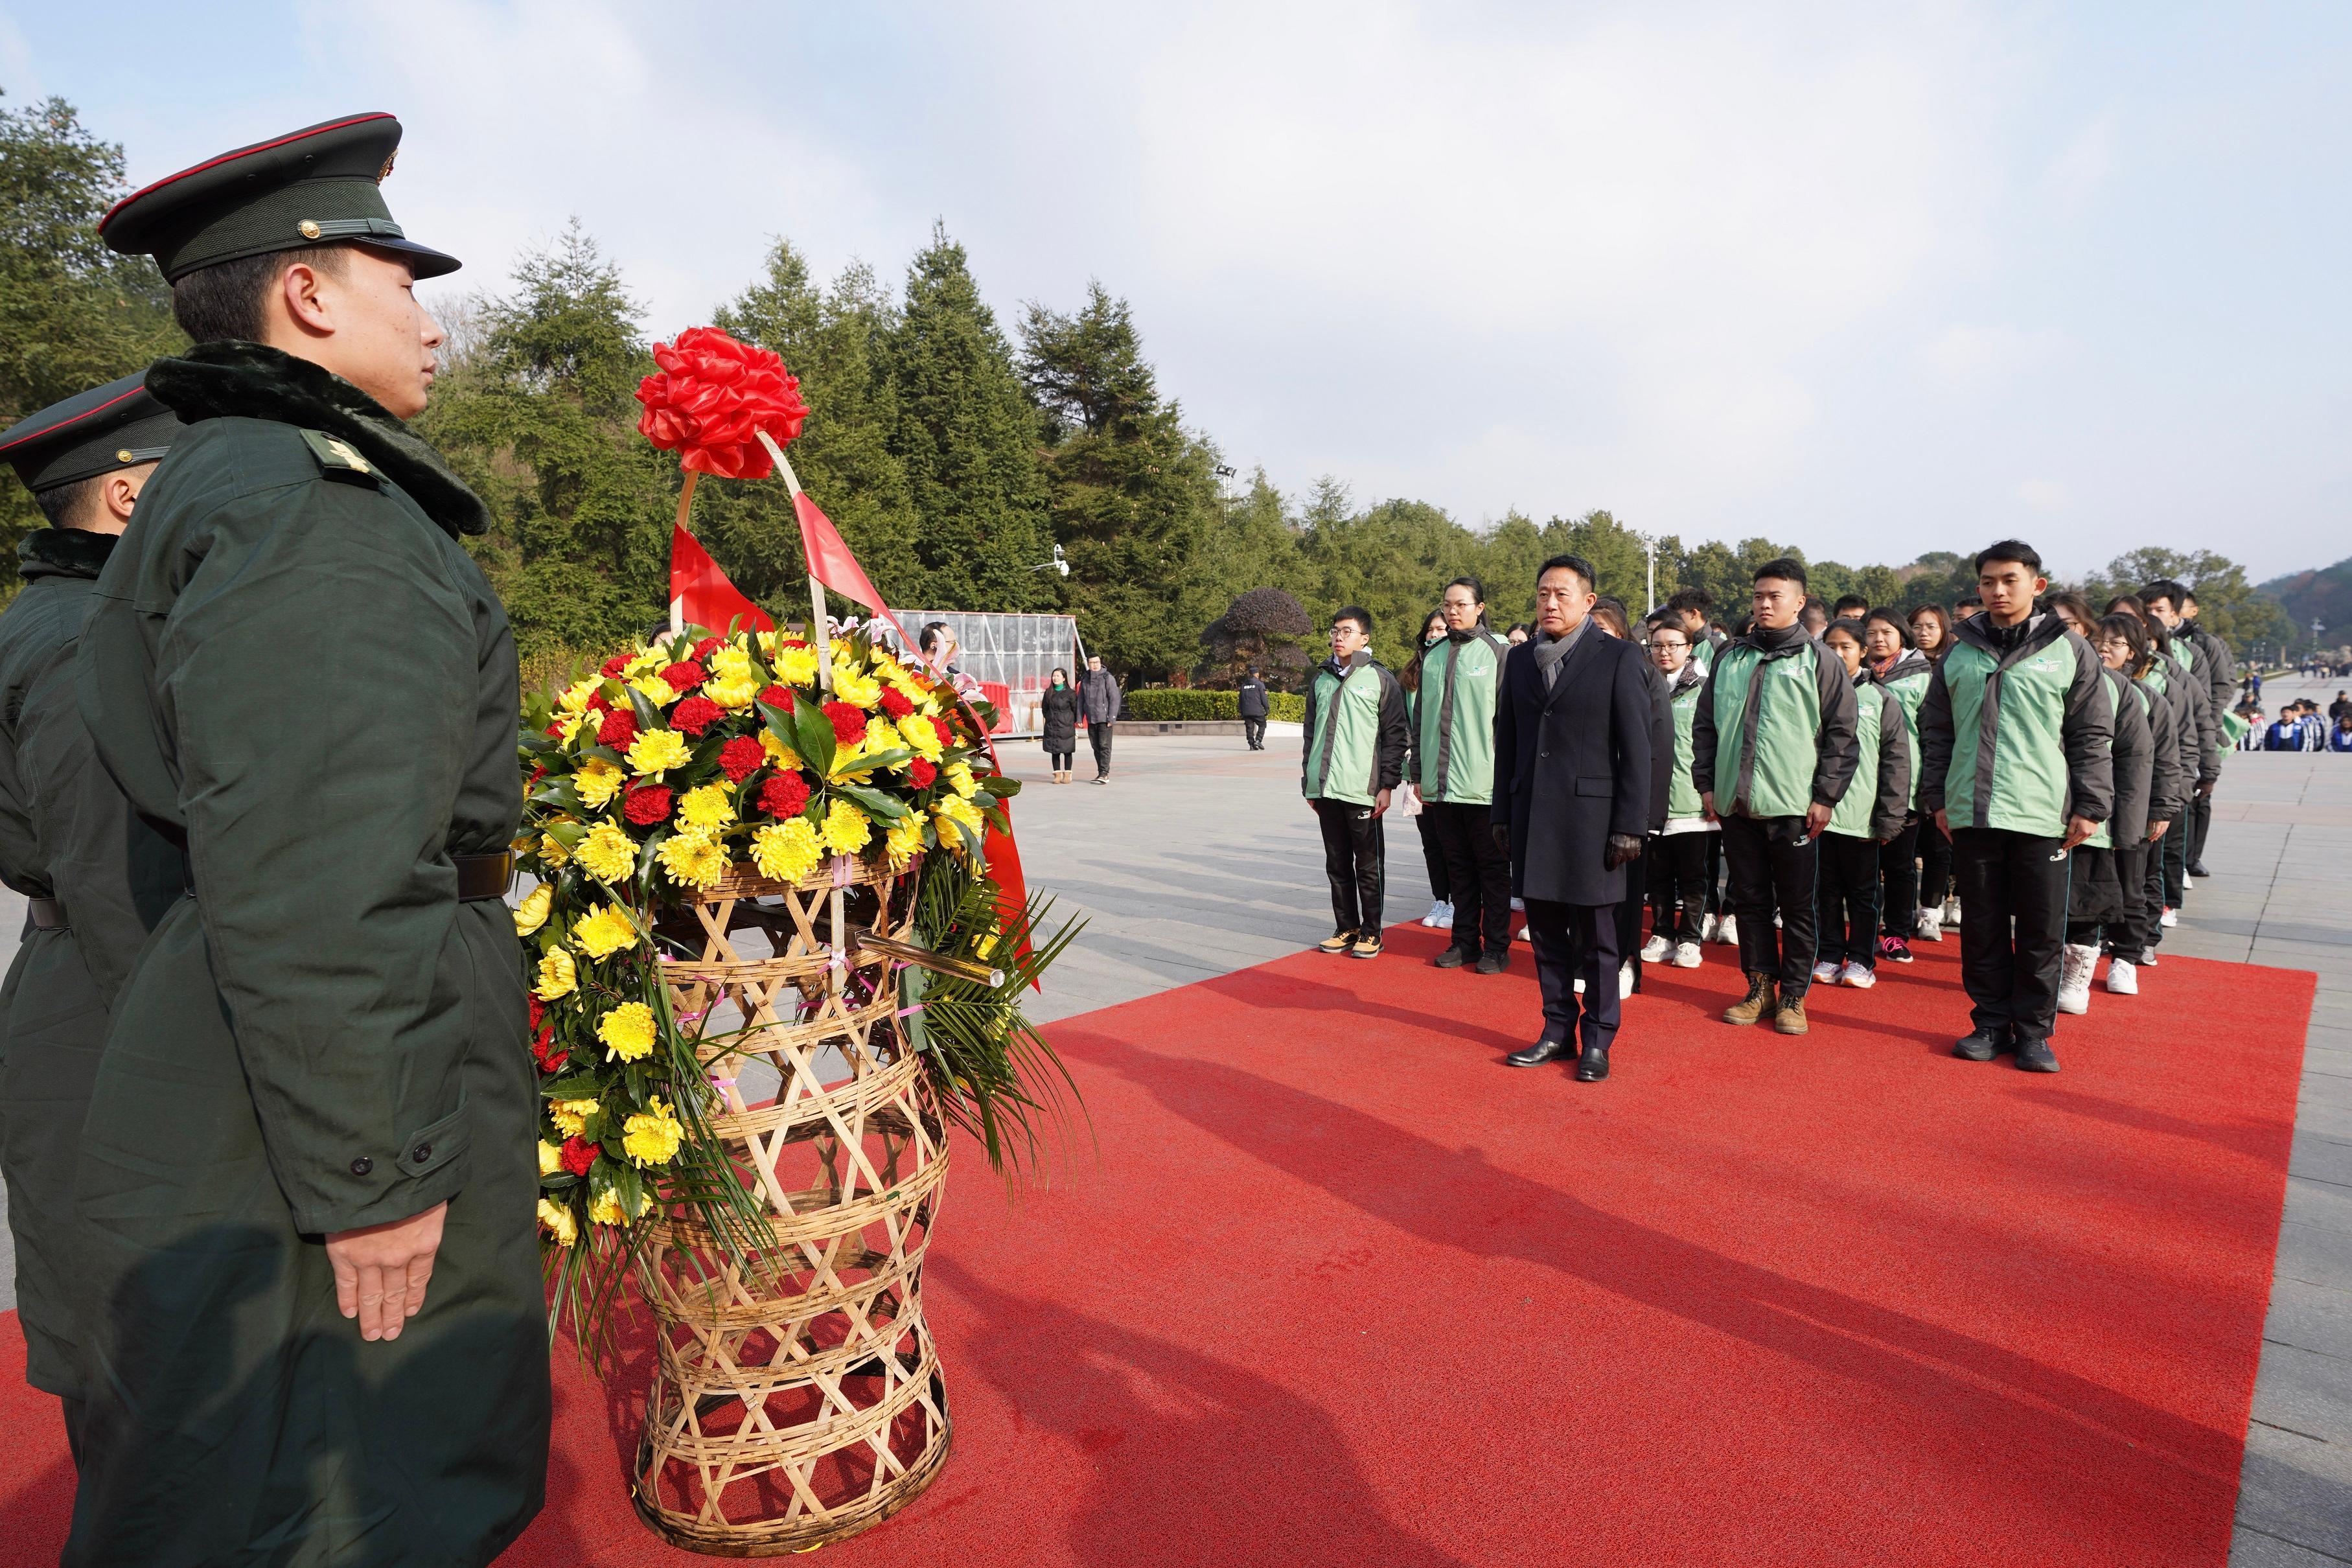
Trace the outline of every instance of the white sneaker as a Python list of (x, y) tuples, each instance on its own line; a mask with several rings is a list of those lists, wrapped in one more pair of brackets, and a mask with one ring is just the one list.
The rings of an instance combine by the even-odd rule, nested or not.
[(1717, 923), (1716, 940), (1719, 944), (1737, 946), (1738, 942), (1736, 915), (1723, 914)]
[(1450, 918), (1450, 905), (1444, 900), (1440, 900), (1433, 902), (1430, 910), (1418, 922), (1426, 928), (1434, 928), (1440, 925), (1441, 917)]
[(1703, 942), (1713, 942), (1717, 939), (1718, 915), (1712, 913), (1707, 913), (1703, 919), (1699, 940)]
[(1524, 912), (1525, 907), (1523, 900), (1517, 897), (1512, 897), (1509, 901), (1509, 908), (1512, 912)]
[(1438, 929), (1451, 929), (1454, 923), (1454, 907), (1450, 901), (1441, 905), (1442, 913), (1433, 923)]
[(1943, 936), (1939, 910), (1922, 907), (1916, 911), (1914, 941), (1941, 943)]
[(1837, 983), (1841, 967), (1835, 963), (1824, 961), (1816, 963), (1811, 971), (1811, 982), (1816, 984), (1832, 984)]
[(1621, 1002), (1634, 994), (1635, 984), (1635, 973), (1632, 963), (1628, 962), (1621, 965), (1619, 979)]
[(1674, 966), (1685, 969), (1693, 969), (1702, 966), (1702, 956), (1701, 946), (1697, 942), (1683, 941), (1675, 945), (1672, 960)]
[(1868, 989), (1875, 984), (1874, 970), (1850, 960), (1837, 972), (1837, 984), (1847, 988)]
[(2143, 947), (2136, 964), (2139, 968), (2149, 968), (2158, 966), (2158, 963), (2157, 949), (2153, 946)]
[(1526, 924), (1522, 924), (1519, 928), (1517, 934), (1517, 940), (1523, 942), (1531, 942), (1530, 930)]
[(1644, 944), (1641, 951), (1642, 961), (1645, 963), (1657, 963), (1666, 962), (1673, 951), (1675, 945), (1670, 939), (1662, 934), (1654, 934)]
[(2062, 951), (2062, 970), (2055, 1005), (2058, 1012), (2074, 1015), (2087, 1014), (2091, 980), (2098, 960), (2098, 948), (2088, 944), (2066, 944)]
[(1580, 994), (1583, 993), (1586, 988), (1584, 979), (1580, 976), (1574, 979), (1572, 983), (1572, 988), (1573, 992)]
[(2137, 993), (2136, 964), (2119, 956), (2111, 957), (2105, 984), (2110, 994), (2135, 996)]
[(1941, 912), (1941, 924), (1948, 928), (1956, 928), (1961, 924), (1962, 914), (1960, 901), (1956, 892), (1948, 898)]
[(2160, 919), (2160, 925), (2165, 928), (2175, 928), (2179, 925), (2178, 910), (2172, 907), (2168, 907), (2163, 910)]

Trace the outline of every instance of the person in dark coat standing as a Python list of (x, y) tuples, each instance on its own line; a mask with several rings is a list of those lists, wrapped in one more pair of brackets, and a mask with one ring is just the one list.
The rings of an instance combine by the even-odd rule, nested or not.
[(1625, 865), (1639, 855), (1655, 808), (1653, 783), (1654, 695), (1638, 646), (1605, 634), (1592, 620), (1594, 570), (1582, 557), (1562, 554), (1547, 561), (1538, 573), (1537, 633), (1507, 657), (1496, 720), (1496, 771), (1490, 824), (1510, 858), (1512, 889), (1525, 903), (1543, 1008), (1543, 1029), (1536, 1043), (1507, 1058), (1512, 1066), (1536, 1067), (1570, 1051), (1580, 1034), (1580, 1003), (1573, 982), (1583, 980), (1578, 1080), (1605, 1079), (1620, 1016), (1617, 906), (1627, 897)]
[(1040, 709), (1043, 745), (1049, 754), (1054, 782), (1058, 784), (1070, 784), (1080, 705), (1078, 694), (1069, 682), (1066, 671), (1057, 667), (1052, 671), (1048, 687), (1041, 697)]
[(78, 1259), (73, 1184), (77, 1149), (114, 1000), (152, 927), (182, 892), (178, 851), (141, 823), (100, 763), (74, 698), (74, 658), (97, 578), (180, 423), (131, 376), (91, 390), (30, 416), (0, 437), (0, 458), (14, 467), (51, 526), (29, 532), (17, 547), (24, 586), (0, 616), (0, 880), (29, 900), (29, 921), (0, 993), (0, 1169), (5, 1169), (27, 1383), (61, 1398), (69, 1446), (78, 1458), (82, 1426), (86, 1270)]
[(1263, 751), (1270, 704), (1269, 693), (1256, 668), (1253, 667), (1247, 670), (1236, 689), (1238, 713), (1244, 723), (1246, 745), (1253, 751)]
[(100, 234), (118, 251), (155, 256), (194, 348), (151, 369), (148, 388), (185, 422), (100, 576), (79, 650), (77, 700), (103, 763), (141, 815), (185, 848), (187, 879), (117, 999), (79, 1152), (75, 1197), (93, 1310), (82, 1467), (65, 1565), (330, 1563), (339, 1568), (486, 1565), (522, 1532), (543, 1501), (551, 1410), (546, 1304), (534, 1219), (539, 1106), (520, 945), (505, 895), (521, 809), (516, 644), (499, 598), (461, 540), (488, 531), (488, 510), (403, 421), (425, 409), (442, 334), (411, 290), (457, 264), (404, 237), (379, 193), (400, 134), (390, 115), (358, 115), (234, 152), (147, 187), (110, 211)]
[(1117, 680), (1104, 666), (1099, 656), (1089, 656), (1080, 688), (1081, 710), (1087, 725), (1090, 745), (1098, 771), (1095, 784), (1108, 784), (1115, 724), (1123, 699)]

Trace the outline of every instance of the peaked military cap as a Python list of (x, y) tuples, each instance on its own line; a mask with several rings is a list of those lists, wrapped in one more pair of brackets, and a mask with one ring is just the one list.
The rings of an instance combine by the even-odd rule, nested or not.
[(349, 116), (235, 150), (157, 181), (117, 203), (100, 222), (99, 232), (110, 247), (121, 253), (152, 255), (169, 282), (202, 268), (257, 255), (342, 241), (397, 253), (407, 258), (417, 278), (436, 277), (458, 269), (457, 259), (408, 239), (390, 214), (378, 187), (391, 172), (403, 129), (394, 115), (379, 112)]
[(37, 493), (163, 458), (183, 426), (177, 416), (145, 390), (142, 375), (130, 375), (44, 408), (0, 435), (0, 458), (13, 465), (27, 488)]

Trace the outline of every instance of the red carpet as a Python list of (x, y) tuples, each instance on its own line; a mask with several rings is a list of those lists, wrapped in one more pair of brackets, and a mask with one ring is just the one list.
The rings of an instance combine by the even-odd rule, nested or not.
[[(1865, 993), (1816, 994), (1813, 1033), (1798, 1041), (1714, 1020), (1735, 989), (1724, 948), (1700, 972), (1652, 971), (1653, 992), (1629, 1004), (1615, 1079), (1597, 1088), (1498, 1063), (1535, 1031), (1528, 959), (1500, 979), (1427, 969), (1435, 934), (1403, 927), (1379, 963), (1305, 955), (1064, 1023), (1052, 1032), (1080, 1079), (1098, 1142), (1055, 1186), (1012, 1201), (963, 1150), (928, 1278), (958, 1423), (955, 1452), (935, 1489), (894, 1521), (821, 1555), (842, 1564), (2223, 1564), (2277, 1230), (2312, 977), (2267, 971), (2259, 1015), (2243, 1007), (2244, 968), (2168, 958), (2135, 1000), (2097, 995), (2090, 1018), (2063, 1022), (2055, 1079), (1949, 1058), (1964, 1015), (1951, 942)], [(551, 1509), (504, 1563), (556, 1568), (688, 1562), (643, 1532), (620, 1489), (635, 1385), (606, 1390), (564, 1376)], [(11, 1379), (1, 1399), (0, 1563), (54, 1563), (68, 1482), (53, 1408)], [(5, 1364), (22, 1365), (10, 1314)]]

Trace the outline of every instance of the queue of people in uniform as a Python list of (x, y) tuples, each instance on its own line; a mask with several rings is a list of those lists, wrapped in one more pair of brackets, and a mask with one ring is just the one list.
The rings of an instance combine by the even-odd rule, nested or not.
[[(1641, 988), (1644, 964), (1700, 967), (1708, 943), (1736, 948), (1747, 987), (1724, 1021), (1802, 1036), (1816, 988), (1863, 990), (1957, 928), (1971, 1025), (1954, 1053), (2050, 1073), (2056, 1015), (2085, 1013), (2103, 963), (2107, 993), (2135, 995), (2201, 865), (2236, 676), (2228, 648), (2197, 626), (2194, 591), (2162, 580), (2095, 608), (2073, 593), (2052, 593), (2035, 551), (2009, 540), (1979, 553), (1979, 590), (1957, 606), (1895, 609), (1849, 597), (1822, 607), (1798, 561), (1776, 560), (1755, 573), (1748, 615), (1731, 629), (1711, 625), (1704, 591), (1679, 592), (1636, 624), (1573, 555), (1545, 563), (1535, 624), (1496, 632), (1476, 578), (1450, 582), (1409, 667), (1392, 674), (1370, 655), (1370, 613), (1343, 608), (1307, 696), (1304, 792), (1322, 826), (1336, 920), (1324, 952), (1381, 956), (1385, 813), (1400, 801), (1415, 820), (1436, 904), (1422, 922), (1451, 933), (1435, 964), (1489, 975), (1509, 969), (1515, 938), (1531, 942), (1545, 997), (1545, 1036), (1509, 1060), (1528, 1067), (1576, 1049), (1580, 1079), (1605, 1078), (1620, 1000)], [(1579, 695), (1602, 741), (1559, 731), (1555, 714)], [(1559, 652), (1596, 637), (1623, 647), (1600, 661)], [(1553, 752), (1583, 759), (1560, 778)], [(1640, 712), (1619, 711), (1629, 679)]]

